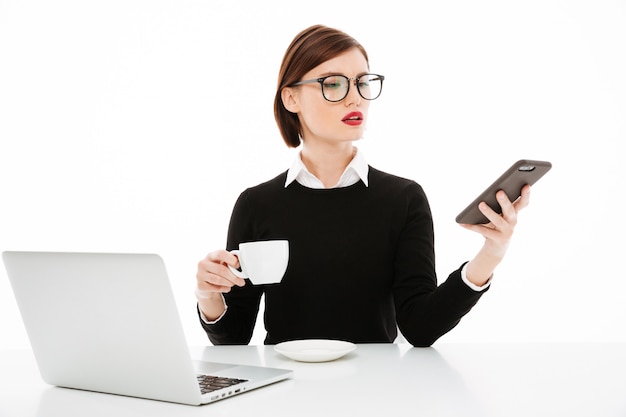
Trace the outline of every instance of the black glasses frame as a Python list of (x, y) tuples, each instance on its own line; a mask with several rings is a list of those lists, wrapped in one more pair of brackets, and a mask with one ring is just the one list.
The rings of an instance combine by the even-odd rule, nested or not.
[[(292, 84), (289, 86), (296, 86), (305, 84), (318, 83), (320, 84), (321, 89), (324, 99), (330, 102), (337, 102), (341, 101), (346, 98), (349, 93), (351, 84), (353, 84), (349, 81), (354, 81), (354, 83), (360, 96), (364, 99), (369, 101), (374, 100), (378, 98), (382, 92), (383, 82), (385, 78), (384, 75), (367, 73), (354, 78), (351, 78), (341, 74), (333, 74), (318, 78), (314, 79), (307, 80), (303, 80)], [(345, 94), (341, 99), (335, 100), (331, 100), (327, 98), (324, 92), (324, 83), (326, 79), (332, 77), (342, 77), (348, 81), (348, 87)], [(378, 93), (375, 97), (369, 98), (365, 97), (362, 93), (359, 86), (359, 82), (360, 78), (367, 76), (373, 76), (374, 79), (380, 80), (381, 85)]]

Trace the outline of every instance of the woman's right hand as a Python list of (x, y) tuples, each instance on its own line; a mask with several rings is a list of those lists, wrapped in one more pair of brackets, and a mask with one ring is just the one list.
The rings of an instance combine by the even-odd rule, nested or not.
[(215, 320), (223, 314), (225, 307), (221, 294), (229, 292), (234, 285), (241, 287), (245, 285), (245, 280), (233, 274), (229, 268), (228, 264), (238, 269), (239, 265), (238, 257), (225, 250), (218, 250), (210, 253), (198, 263), (197, 277), (197, 284), (195, 294), (202, 312), (208, 320)]

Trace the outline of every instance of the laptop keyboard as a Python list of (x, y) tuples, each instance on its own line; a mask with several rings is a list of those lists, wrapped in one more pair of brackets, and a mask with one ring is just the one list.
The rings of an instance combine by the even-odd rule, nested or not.
[(200, 386), (202, 394), (209, 393), (221, 389), (233, 386), (247, 381), (248, 380), (241, 379), (222, 377), (207, 375), (197, 375), (198, 382)]

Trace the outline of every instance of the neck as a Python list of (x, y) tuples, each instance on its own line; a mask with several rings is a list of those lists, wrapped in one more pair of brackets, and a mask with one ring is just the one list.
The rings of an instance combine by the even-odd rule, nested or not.
[(312, 146), (308, 146), (304, 142), (301, 152), (301, 157), (302, 161), (309, 171), (314, 175), (328, 188), (333, 187), (339, 180), (345, 169), (355, 156), (356, 152), (356, 148), (350, 143), (330, 147)]

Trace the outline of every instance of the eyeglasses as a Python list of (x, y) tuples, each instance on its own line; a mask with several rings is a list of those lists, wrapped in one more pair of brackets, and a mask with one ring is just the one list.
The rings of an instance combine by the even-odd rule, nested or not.
[(353, 80), (359, 94), (363, 99), (369, 100), (373, 100), (379, 97), (381, 93), (384, 76), (376, 74), (364, 74), (354, 78), (350, 78), (343, 75), (331, 75), (315, 79), (299, 81), (291, 85), (292, 86), (314, 83), (320, 83), (323, 97), (330, 102), (338, 102), (347, 97), (350, 87), (351, 81)]

